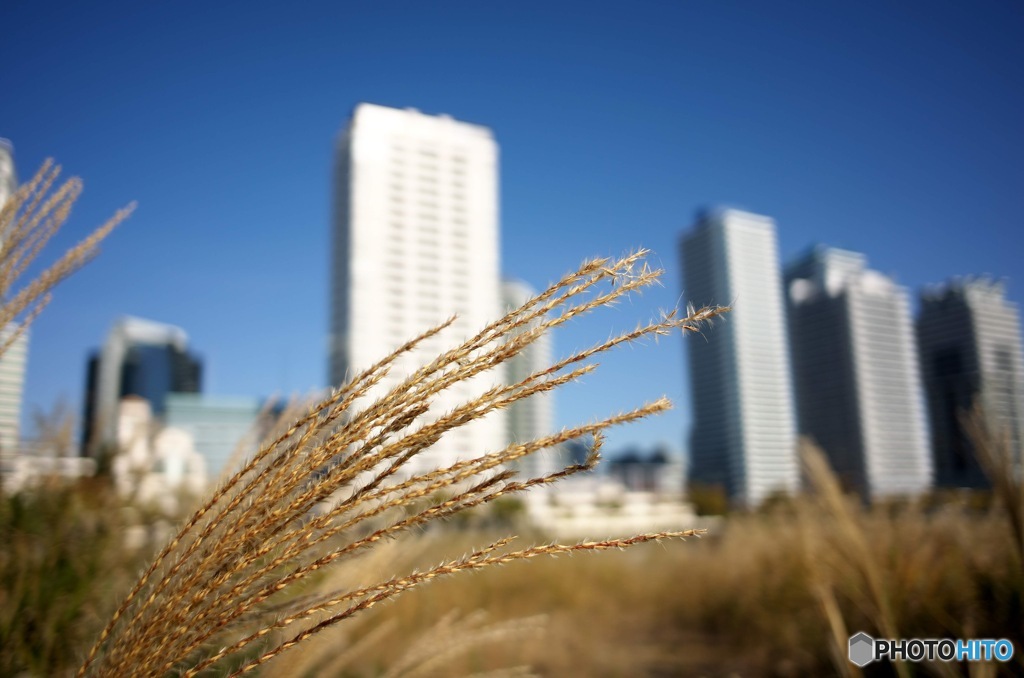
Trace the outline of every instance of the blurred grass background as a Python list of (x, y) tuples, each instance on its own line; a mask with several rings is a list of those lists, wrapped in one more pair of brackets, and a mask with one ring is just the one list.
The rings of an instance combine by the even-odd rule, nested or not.
[[(801, 675), (860, 675), (846, 659), (845, 639), (861, 629), (874, 636), (1010, 638), (1019, 650), (1010, 665), (923, 665), (902, 675), (1021, 675), (1023, 665), (1019, 651), (1024, 642), (1024, 573), (1006, 506), (987, 492), (936, 494), (919, 501), (865, 506), (854, 496), (842, 496), (834, 479), (810, 468), (815, 492), (793, 500), (779, 500), (760, 512), (730, 515), (712, 535), (701, 540), (647, 545), (626, 552), (519, 563), (438, 582), (369, 613), (263, 668), (263, 675), (383, 676), (390, 675), (521, 675), (508, 667), (529, 666), (534, 674), (550, 676)], [(1, 497), (0, 511), (0, 675), (60, 676), (74, 672), (93, 638), (160, 540), (159, 520), (118, 499), (110, 483), (102, 475)], [(359, 561), (373, 578), (410, 560), (425, 564), (484, 543), (493, 536), (493, 515), (451, 524), (396, 543), (382, 558)], [(137, 548), (126, 548), (126, 533), (141, 529), (149, 537)], [(897, 674), (889, 664), (869, 666), (868, 676)], [(443, 661), (416, 660), (426, 647)]]

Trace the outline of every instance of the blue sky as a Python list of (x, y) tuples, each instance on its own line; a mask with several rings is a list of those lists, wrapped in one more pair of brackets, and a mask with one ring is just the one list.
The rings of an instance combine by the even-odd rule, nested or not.
[[(699, 206), (724, 202), (776, 218), (783, 261), (816, 241), (862, 251), (874, 266), (912, 288), (958, 274), (988, 273), (1010, 278), (1010, 297), (1020, 301), (1024, 234), (1024, 6), (1017, 2), (740, 2), (536, 3), (33, 3), (17, 0), (6, 4), (0, 54), (0, 136), (12, 139), (22, 179), (50, 155), (85, 180), (86, 191), (52, 253), (72, 244), (119, 207), (137, 199), (139, 210), (106, 244), (100, 257), (62, 287), (33, 330), (26, 389), (26, 411), (49, 408), (61, 397), (79, 412), (86, 356), (122, 313), (181, 325), (205, 361), (207, 392), (251, 395), (324, 386), (328, 299), (329, 185), (333, 139), (357, 101), (368, 101), (453, 116), (492, 127), (501, 149), (503, 273), (542, 286), (587, 257), (649, 247), (667, 270), (664, 287), (613, 311), (577, 323), (555, 336), (559, 353), (581, 347), (681, 300), (676, 242)], [(588, 420), (666, 394), (678, 403), (674, 412), (614, 434), (609, 447), (665, 440), (680, 449), (690, 420), (682, 339), (674, 337), (606, 359), (599, 373), (557, 399), (559, 424)]]

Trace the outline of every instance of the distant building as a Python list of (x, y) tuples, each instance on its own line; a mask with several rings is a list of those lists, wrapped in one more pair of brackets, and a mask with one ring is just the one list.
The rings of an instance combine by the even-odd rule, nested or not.
[(795, 420), (791, 386), (784, 302), (774, 221), (767, 217), (727, 208), (700, 213), (696, 225), (680, 240), (684, 279), (683, 297), (697, 306), (712, 304), (731, 305), (734, 310), (712, 328), (704, 330), (705, 338), (685, 342), (688, 351), (691, 394), (694, 422), (690, 437), (690, 481), (724, 488), (733, 501), (754, 507), (774, 493), (795, 493), (800, 483), (796, 456)]
[[(94, 460), (68, 456), (65, 440), (59, 437), (49, 440), (26, 441), (21, 438), (20, 426), (29, 343), (29, 330), (23, 327), (20, 333), (17, 322), (10, 322), (0, 329), (0, 483), (5, 491), (16, 492), (42, 482), (58, 479), (68, 480), (93, 474), (95, 470)], [(18, 187), (18, 183), (12, 145), (7, 139), (0, 139), (0, 210), (6, 205), (10, 210), (15, 207), (8, 202)]]
[(198, 393), (201, 385), (201, 364), (198, 358), (188, 351), (186, 334), (182, 328), (133, 317), (124, 317), (116, 323), (109, 334), (102, 349), (91, 357), (88, 364), (83, 431), (83, 448), (89, 453), (93, 445), (113, 444), (117, 442), (117, 424), (121, 399), (128, 395), (145, 398), (155, 416), (163, 416), (167, 396), (172, 393)]
[(118, 410), (117, 441), (120, 452), (112, 461), (112, 473), (115, 485), (121, 495), (133, 497), (138, 503), (154, 505), (170, 515), (176, 514), (188, 503), (188, 499), (201, 495), (205, 489), (207, 475), (203, 458), (194, 448), (194, 441), (188, 432), (172, 427), (163, 426), (153, 416), (149, 403), (142, 397), (130, 395), (121, 400)]
[(592, 437), (588, 436), (582, 439), (575, 439), (566, 441), (559, 446), (560, 459), (564, 465), (581, 465), (586, 462), (592, 451), (594, 442)]
[(16, 169), (13, 155), (14, 151), (13, 146), (9, 140), (0, 137), (0, 209), (5, 204), (10, 196), (16, 191), (18, 184)]
[(93, 475), (96, 470), (96, 464), (94, 459), (69, 454), (55, 441), (28, 441), (22, 440), (16, 453), (0, 454), (0, 485), (5, 492), (15, 493), (38, 484), (55, 480), (68, 481)]
[(247, 397), (215, 396), (186, 393), (172, 393), (167, 395), (164, 421), (167, 426), (184, 431), (192, 437), (196, 451), (204, 458), (209, 480), (215, 480), (223, 474), (233, 472), (236, 468), (228, 468), (229, 463), (238, 467), (243, 459), (251, 455), (259, 441), (259, 417), (261, 410), (259, 399)]
[[(399, 361), (373, 392), (377, 397), (458, 341), (469, 338), (500, 313), (499, 274), (498, 147), (489, 128), (439, 116), (363, 103), (358, 105), (336, 144), (329, 384), (339, 386), (416, 335), (456, 314), (454, 325)], [(501, 448), (505, 439), (504, 412), (498, 412), (448, 433), (416, 461), (422, 466), (432, 466)], [(437, 399), (432, 414), (451, 410), (502, 380), (502, 375), (489, 373), (451, 387)]]
[[(554, 395), (551, 391), (537, 394), (512, 404), (506, 411), (507, 443), (526, 442), (550, 435), (554, 430), (553, 413)], [(509, 384), (517, 383), (532, 374), (550, 367), (552, 360), (551, 338), (549, 334), (544, 334), (522, 352), (506, 363), (506, 379)], [(552, 472), (559, 463), (557, 451), (551, 449), (539, 451), (521, 460), (519, 465), (525, 474), (536, 475)], [(502, 286), (502, 296), (506, 310), (512, 310), (521, 306), (537, 293), (530, 286), (520, 281), (503, 281)]]
[(0, 330), (0, 347), (7, 346), (0, 356), (0, 454), (14, 453), (18, 448), (25, 376), (28, 353), (28, 330), (23, 331), (16, 339), (12, 336), (17, 330), (17, 325), (12, 323)]
[(932, 469), (908, 293), (884, 275), (868, 269), (865, 255), (818, 245), (786, 268), (794, 384), (800, 432), (821, 446), (839, 477), (849, 486), (872, 498), (923, 493), (931, 486)]
[(987, 487), (989, 483), (961, 420), (976, 402), (981, 405), (989, 425), (997, 435), (1006, 435), (1019, 472), (1024, 422), (1024, 367), (1022, 363), (1020, 321), (1017, 305), (1006, 300), (1004, 283), (983, 279), (953, 279), (945, 284), (923, 291), (917, 329), (921, 365), (930, 415), (937, 484), (951, 487)]
[[(20, 442), (19, 437), (24, 385), (28, 351), (28, 330), (24, 331), (15, 339), (19, 326), (13, 322), (4, 327), (0, 327), (0, 458), (7, 458), (16, 453)], [(0, 139), (0, 210), (5, 205), (10, 197), (16, 190), (18, 185), (12, 145), (7, 139)]]
[(638, 492), (652, 492), (662, 495), (683, 495), (685, 482), (682, 457), (663, 446), (659, 446), (647, 453), (635, 448), (628, 449), (609, 459), (607, 463), (608, 475), (621, 484), (629, 491)]
[(655, 491), (633, 491), (611, 477), (590, 474), (586, 476), (571, 477), (550, 487), (546, 494), (530, 492), (524, 497), (528, 518), (534, 528), (555, 539), (592, 539), (597, 535), (613, 537), (633, 535), (646, 532), (675, 531), (697, 528), (716, 528), (721, 519), (696, 516), (693, 505), (686, 502), (680, 493), (662, 493)]

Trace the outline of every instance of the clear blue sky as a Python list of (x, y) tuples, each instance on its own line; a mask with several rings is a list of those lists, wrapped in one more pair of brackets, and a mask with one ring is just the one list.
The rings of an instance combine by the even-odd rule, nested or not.
[[(677, 239), (700, 205), (723, 202), (775, 217), (784, 261), (815, 241), (866, 252), (872, 265), (912, 288), (956, 274), (989, 273), (1010, 278), (1010, 297), (1024, 299), (1020, 270), (1024, 251), (1024, 6), (1020, 2), (868, 2), (290, 3), (51, 3), (14, 0), (5, 4), (0, 56), (0, 135), (12, 139), (22, 179), (50, 155), (85, 180), (86, 191), (54, 251), (73, 243), (124, 203), (138, 200), (137, 214), (109, 240), (99, 258), (61, 288), (33, 331), (26, 388), (26, 409), (48, 408), (61, 396), (79, 411), (86, 355), (122, 313), (181, 325), (205, 361), (208, 393), (265, 394), (324, 386), (328, 298), (329, 188), (332, 142), (356, 102), (367, 101), (449, 115), (491, 126), (501, 147), (503, 273), (543, 286), (585, 257), (649, 246), (667, 269), (665, 288), (555, 336), (560, 352), (578, 348), (680, 299)], [(569, 424), (666, 394), (679, 404), (674, 412), (615, 434), (609, 447), (665, 440), (680, 448), (690, 420), (682, 342), (676, 338), (622, 353), (584, 386), (558, 398), (558, 422)]]

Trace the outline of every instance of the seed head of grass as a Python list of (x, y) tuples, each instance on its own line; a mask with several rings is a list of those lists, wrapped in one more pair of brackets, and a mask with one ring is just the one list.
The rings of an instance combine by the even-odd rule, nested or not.
[(84, 265), (96, 255), (100, 244), (134, 209), (134, 204), (125, 207), (27, 283), (18, 285), (20, 280), (69, 218), (73, 205), (82, 192), (82, 181), (76, 176), (58, 185), (61, 168), (48, 159), (32, 179), (18, 188), (0, 208), (0, 328), (7, 327), (10, 322), (20, 319), (20, 324), (0, 345), (0, 356), (16, 341), (49, 302), (53, 288)]
[[(435, 566), (328, 593), (308, 593), (310, 584), (324, 569), (344, 567), (382, 542), (485, 503), (591, 469), (598, 462), (603, 430), (669, 409), (669, 400), (662, 398), (624, 412), (427, 471), (408, 463), (448, 432), (516, 402), (577, 380), (597, 366), (589, 360), (622, 344), (679, 331), (689, 333), (729, 309), (718, 307), (673, 311), (555, 362), (514, 384), (498, 384), (453, 409), (438, 413), (432, 403), (454, 385), (484, 375), (521, 353), (545, 333), (577, 316), (612, 304), (658, 281), (661, 272), (648, 268), (643, 250), (617, 260), (592, 259), (519, 307), (413, 372), (377, 398), (374, 389), (399, 359), (451, 324), (453, 318), (411, 340), (311, 407), (275, 439), (264, 445), (235, 475), (223, 482), (156, 558), (110, 620), (79, 671), (79, 675), (161, 676), (171, 672), (190, 677), (210, 668), (240, 676), (320, 632), (411, 589), (438, 578), (539, 556), (622, 548), (649, 541), (698, 535), (698, 530), (644, 534), (629, 538), (512, 548), (510, 537)], [(568, 441), (589, 436), (597, 441), (588, 461), (535, 477), (520, 477), (511, 463)]]

